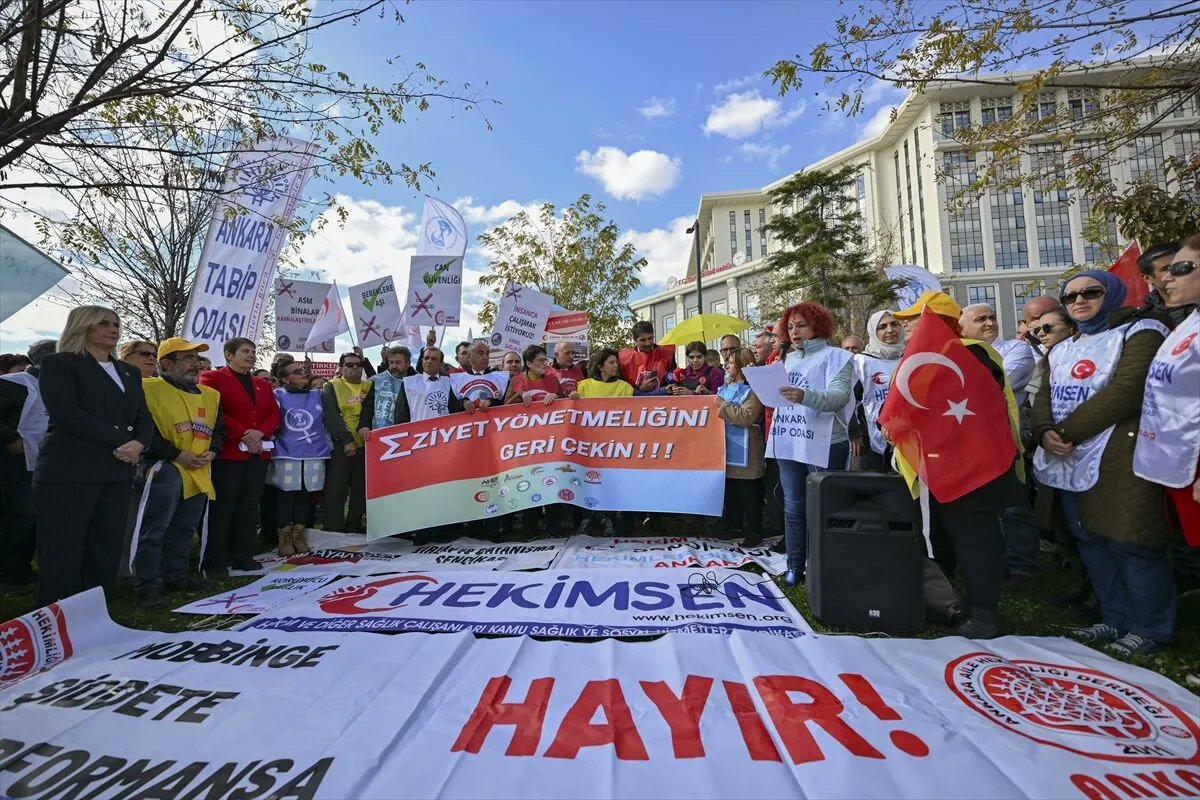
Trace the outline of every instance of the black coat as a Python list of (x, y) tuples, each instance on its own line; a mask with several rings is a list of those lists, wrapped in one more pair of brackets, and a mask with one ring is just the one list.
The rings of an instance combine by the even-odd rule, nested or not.
[(136, 466), (119, 461), (113, 454), (113, 450), (135, 439), (147, 447), (152, 443), (155, 428), (145, 401), (140, 372), (131, 365), (118, 361), (113, 361), (124, 386), (123, 393), (100, 363), (90, 356), (56, 352), (45, 357), (40, 366), (39, 389), (49, 416), (49, 428), (35, 468), (35, 480), (74, 483), (132, 481)]

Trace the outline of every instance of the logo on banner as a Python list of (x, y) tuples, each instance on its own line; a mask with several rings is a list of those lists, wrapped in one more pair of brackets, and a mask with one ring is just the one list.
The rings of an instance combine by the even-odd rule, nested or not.
[(589, 484), (601, 484), (601, 476), (599, 471), (595, 470), (588, 470), (585, 475), (585, 481)]
[(256, 206), (276, 204), (287, 192), (290, 186), (290, 180), (287, 175), (277, 172), (279, 166), (264, 159), (262, 162), (239, 167), (236, 179), (241, 189), (236, 194), (249, 198), (251, 203)]
[(464, 382), (459, 391), (460, 395), (465, 399), (476, 401), (483, 399), (492, 400), (499, 398), (497, 387), (490, 381), (482, 377)]
[(1073, 378), (1081, 380), (1085, 379), (1093, 375), (1096, 370), (1096, 366), (1094, 362), (1088, 359), (1081, 359), (1072, 366), (1070, 374)]
[(458, 232), (454, 225), (443, 216), (439, 215), (431, 219), (425, 228), (425, 235), (428, 242), (438, 249), (445, 250), (453, 248), (458, 240), (459, 236)]
[[(373, 608), (363, 607), (357, 604), (376, 595), (384, 587), (402, 582), (419, 581), (430, 583), (438, 583), (437, 579), (422, 575), (402, 575), (373, 581), (357, 586), (344, 587), (333, 591), (318, 599), (318, 605), (323, 612), (333, 614), (363, 614), (389, 611), (393, 606)], [(402, 603), (395, 607), (402, 607)]]
[(289, 350), (291, 345), (290, 337), (286, 335), (280, 335), (277, 339), (277, 349), (282, 350)]
[(888, 382), (888, 377), (882, 372), (874, 372), (871, 379), (874, 384), (879, 385), (886, 385)]
[(482, 503), (487, 502), (490, 498), (490, 493), (486, 491), (479, 491), (474, 495), (474, 499), (478, 502)]
[(1095, 670), (1031, 661), (1011, 661), (991, 654), (977, 653), (963, 656), (948, 664), (944, 675), (949, 686), (965, 704), (1002, 727), (1037, 742), (1093, 758), (1126, 762), (1165, 763), (1193, 763), (1200, 754), (1200, 728), (1184, 713), (1131, 683)]
[(73, 649), (67, 630), (66, 621), (58, 602), (0, 625), (0, 686), (13, 682), (39, 670), (53, 666), (71, 657)]
[(564, 488), (558, 492), (558, 496), (561, 500), (569, 502), (574, 499), (574, 493), (572, 490)]

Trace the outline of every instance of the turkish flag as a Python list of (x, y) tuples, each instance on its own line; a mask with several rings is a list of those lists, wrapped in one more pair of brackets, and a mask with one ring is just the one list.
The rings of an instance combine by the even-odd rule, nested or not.
[(1149, 293), (1149, 287), (1138, 267), (1137, 262), (1142, 252), (1138, 244), (1135, 240), (1126, 249), (1114, 264), (1107, 270), (1112, 274), (1120, 278), (1126, 287), (1127, 293), (1122, 307), (1140, 307)]
[(988, 483), (1012, 468), (1017, 451), (1011, 428), (1007, 401), (991, 371), (966, 347), (942, 318), (925, 308), (893, 377), (892, 385), (878, 420), (900, 457), (904, 459), (939, 502), (951, 502)]

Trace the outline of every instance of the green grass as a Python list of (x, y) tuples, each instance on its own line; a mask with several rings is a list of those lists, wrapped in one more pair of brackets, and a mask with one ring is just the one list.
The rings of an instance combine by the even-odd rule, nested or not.
[[(1023, 593), (1005, 593), (1000, 608), (1001, 624), (1006, 634), (1063, 636), (1074, 625), (1064, 610), (1052, 604), (1049, 598), (1073, 588), (1074, 576), (1056, 569), (1047, 557), (1040, 574)], [(169, 608), (142, 610), (137, 607), (132, 584), (124, 581), (117, 586), (109, 605), (110, 614), (117, 623), (131, 628), (174, 632), (203, 627), (229, 627), (240, 617), (207, 618), (196, 615), (174, 614), (170, 609), (198, 599), (239, 587), (253, 581), (253, 576), (216, 580), (209, 589), (199, 592), (173, 594), (169, 596)], [(1180, 599), (1176, 644), (1169, 650), (1154, 656), (1123, 659), (1161, 674), (1200, 694), (1200, 687), (1187, 683), (1187, 676), (1200, 673), (1200, 592), (1194, 590)], [(0, 598), (0, 620), (6, 620), (28, 612), (36, 608), (32, 588), (28, 593)], [(784, 588), (785, 593), (817, 632), (838, 633), (814, 618), (808, 604), (804, 587)], [(917, 634), (917, 638), (936, 638), (939, 634), (938, 628), (930, 627)]]

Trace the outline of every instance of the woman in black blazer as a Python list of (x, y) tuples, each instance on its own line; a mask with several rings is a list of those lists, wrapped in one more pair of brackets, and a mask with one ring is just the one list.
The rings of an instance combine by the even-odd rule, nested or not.
[(38, 385), (49, 416), (49, 427), (36, 464), (34, 476), (34, 499), (37, 510), (38, 550), (38, 600), (41, 606), (96, 586), (102, 586), (108, 594), (116, 577), (136, 467), (142, 450), (150, 444), (155, 429), (144, 399), (141, 374), (137, 369), (112, 357), (120, 332), (120, 320), (112, 310), (97, 306), (83, 306), (71, 310), (56, 352), (43, 358)]

